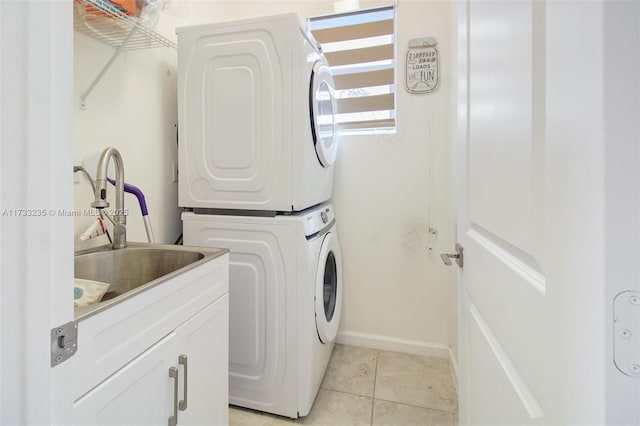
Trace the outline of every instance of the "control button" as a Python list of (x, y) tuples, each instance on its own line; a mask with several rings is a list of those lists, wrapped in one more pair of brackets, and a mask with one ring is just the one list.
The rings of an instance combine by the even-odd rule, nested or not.
[(326, 213), (327, 212), (323, 211), (322, 210), (321, 215), (322, 222), (326, 224), (328, 222), (328, 218)]

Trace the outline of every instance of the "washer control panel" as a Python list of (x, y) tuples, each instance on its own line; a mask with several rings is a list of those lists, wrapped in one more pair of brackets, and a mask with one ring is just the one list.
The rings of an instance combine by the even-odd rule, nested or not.
[(306, 214), (303, 223), (304, 223), (305, 235), (309, 236), (319, 232), (329, 224), (335, 219), (332, 205), (323, 205), (319, 207)]

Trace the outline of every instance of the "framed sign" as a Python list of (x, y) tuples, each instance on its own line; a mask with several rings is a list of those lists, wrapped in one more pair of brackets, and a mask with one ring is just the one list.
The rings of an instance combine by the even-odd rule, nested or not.
[(436, 47), (438, 43), (433, 37), (427, 37), (410, 40), (406, 58), (406, 90), (410, 93), (420, 94), (423, 93), (430, 93), (436, 90), (439, 85), (439, 55)]

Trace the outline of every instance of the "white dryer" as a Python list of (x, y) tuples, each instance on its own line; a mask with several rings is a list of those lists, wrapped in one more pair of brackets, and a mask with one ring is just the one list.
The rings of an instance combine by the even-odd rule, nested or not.
[(303, 212), (273, 217), (206, 215), (183, 212), (184, 243), (188, 245), (222, 247), (230, 249), (230, 299), (229, 398), (231, 404), (295, 418), (309, 413), (320, 385), (333, 349), (340, 318), (342, 299), (342, 262), (332, 205), (325, 204)]
[(177, 29), (178, 40), (179, 170), (179, 205), (183, 207), (221, 209), (254, 210), (283, 212), (298, 211), (331, 199), (337, 144), (335, 121), (336, 105), (333, 80), (326, 62), (312, 36), (302, 28), (298, 16), (294, 13), (181, 28)]

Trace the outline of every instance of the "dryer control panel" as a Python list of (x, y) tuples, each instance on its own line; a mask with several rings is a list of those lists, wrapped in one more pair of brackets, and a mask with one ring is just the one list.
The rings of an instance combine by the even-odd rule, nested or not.
[(333, 222), (335, 218), (332, 205), (322, 205), (306, 214), (303, 221), (305, 233), (305, 236), (310, 236), (319, 232)]

